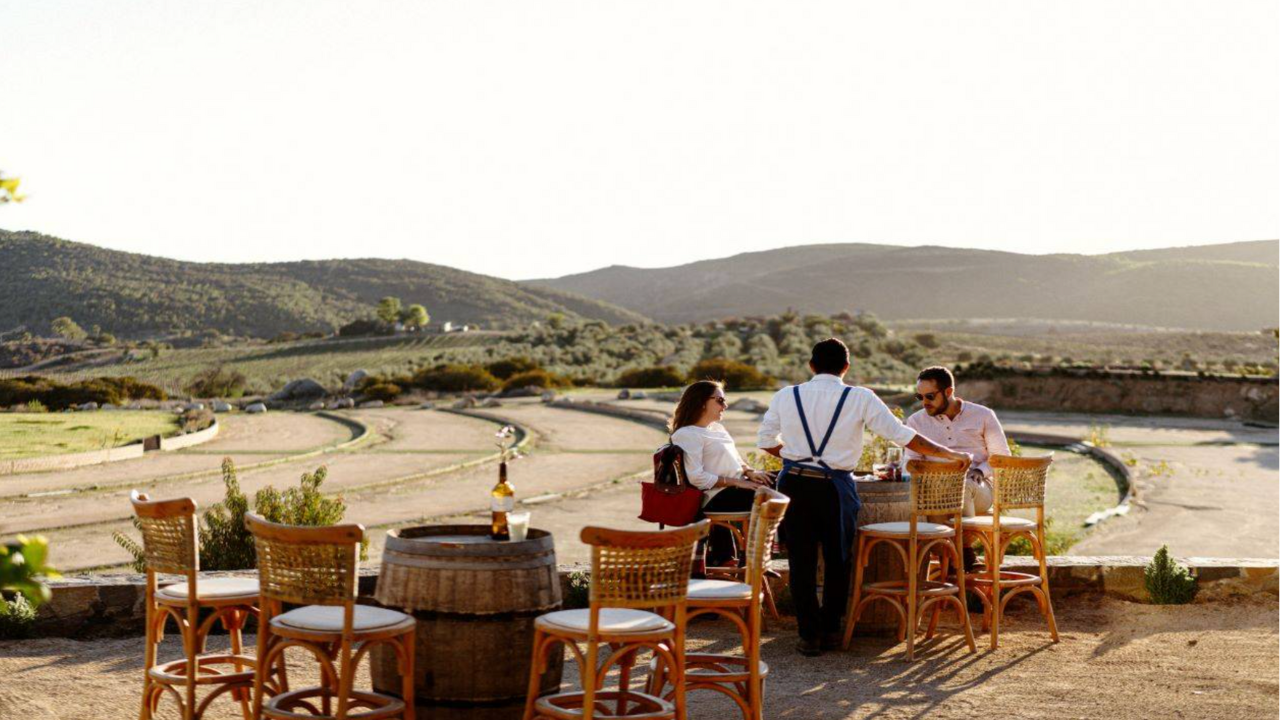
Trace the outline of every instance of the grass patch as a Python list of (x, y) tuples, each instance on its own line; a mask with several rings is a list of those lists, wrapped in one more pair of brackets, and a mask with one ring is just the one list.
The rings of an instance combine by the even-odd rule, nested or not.
[(151, 435), (171, 435), (177, 430), (178, 416), (165, 412), (122, 411), (31, 416), (27, 414), (0, 414), (0, 459), (9, 460), (96, 450), (120, 446)]

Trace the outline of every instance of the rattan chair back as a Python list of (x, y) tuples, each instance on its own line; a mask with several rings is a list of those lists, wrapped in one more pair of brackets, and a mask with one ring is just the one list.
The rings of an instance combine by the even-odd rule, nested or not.
[(964, 481), (969, 465), (963, 460), (940, 462), (921, 460), (912, 460), (907, 463), (907, 470), (911, 477), (911, 511), (913, 516), (930, 515), (954, 515), (963, 511), (964, 501)]
[(134, 489), (131, 494), (131, 501), (142, 537), (143, 553), (146, 569), (157, 573), (186, 574), (197, 572), (199, 568), (198, 547), (196, 540), (195, 501), (189, 498), (180, 498), (168, 500), (152, 500), (144, 493)]
[(1052, 453), (1044, 456), (1030, 457), (1018, 457), (1002, 455), (993, 455), (988, 458), (993, 471), (993, 484), (994, 506), (1001, 510), (1042, 507), (1044, 503), (1047, 474), (1053, 459)]
[(754, 590), (760, 587), (771, 560), (773, 544), (778, 528), (789, 505), (790, 499), (777, 491), (761, 487), (756, 493), (753, 504), (746, 546), (746, 582), (750, 584)]
[(709, 533), (709, 521), (703, 520), (695, 524), (668, 530), (652, 532), (625, 531), (586, 526), (581, 532), (580, 539), (592, 548), (592, 570), (589, 599), (593, 607), (628, 608), (646, 609), (673, 605), (686, 599), (695, 544)]
[(296, 527), (269, 522), (254, 514), (245, 514), (246, 525), (255, 540), (261, 598), (289, 603), (311, 605), (342, 605), (352, 602), (356, 596), (356, 580), (359, 550), (364, 534), (363, 526), (356, 524), (316, 527)]

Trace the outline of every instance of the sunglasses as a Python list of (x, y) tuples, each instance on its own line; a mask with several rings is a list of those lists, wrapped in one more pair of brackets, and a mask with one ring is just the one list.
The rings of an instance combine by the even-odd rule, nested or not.
[(933, 392), (924, 394), (916, 393), (914, 397), (918, 401), (925, 401), (932, 402), (934, 398), (943, 393), (943, 391), (937, 391)]
[(727, 406), (727, 399), (722, 396), (713, 396), (712, 400), (713, 400), (722, 406)]

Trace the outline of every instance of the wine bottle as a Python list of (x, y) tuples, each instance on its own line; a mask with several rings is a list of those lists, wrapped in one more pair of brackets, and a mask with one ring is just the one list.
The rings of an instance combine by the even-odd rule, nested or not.
[(500, 462), (498, 482), (491, 491), (491, 538), (495, 540), (510, 540), (510, 535), (508, 520), (508, 513), (514, 510), (514, 489), (507, 479), (507, 464), (505, 460)]

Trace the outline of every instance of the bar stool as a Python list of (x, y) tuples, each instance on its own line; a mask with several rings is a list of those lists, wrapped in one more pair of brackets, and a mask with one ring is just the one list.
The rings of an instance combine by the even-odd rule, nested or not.
[[(762, 623), (761, 613), (767, 581), (765, 576), (778, 528), (790, 502), (789, 498), (772, 489), (762, 488), (757, 490), (747, 527), (745, 577), (746, 583), (712, 579), (690, 580), (688, 596), (688, 619), (703, 615), (717, 615), (728, 619), (736, 625), (742, 637), (743, 656), (705, 653), (685, 653), (685, 691), (704, 689), (715, 690), (733, 699), (742, 712), (744, 720), (758, 720), (763, 717), (764, 682), (769, 668), (760, 658)], [(665, 683), (665, 677), (654, 659), (649, 689), (656, 695)]]
[[(540, 616), (535, 622), (535, 634), (524, 720), (588, 720), (606, 717), (685, 720), (687, 715), (683, 682), (675, 683), (674, 703), (627, 687), (629, 664), (639, 650), (649, 648), (659, 659), (660, 665), (676, 681), (683, 681), (687, 591), (695, 544), (708, 533), (709, 523), (705, 520), (689, 526), (657, 532), (636, 532), (587, 527), (581, 531), (581, 540), (593, 548), (589, 608), (557, 611)], [(537, 697), (549, 650), (556, 644), (563, 644), (577, 660), (582, 690)], [(602, 690), (609, 668), (617, 663), (623, 671), (619, 691)], [(610, 644), (611, 650), (603, 664), (597, 667), (601, 644)], [(585, 656), (576, 644), (586, 643)], [(671, 619), (656, 612), (666, 610)], [(615, 705), (611, 715), (607, 703)]]
[[(990, 648), (997, 649), (1001, 618), (1010, 599), (1019, 593), (1028, 592), (1033, 595), (1046, 622), (1053, 642), (1058, 642), (1059, 638), (1050, 596), (1045, 549), (1044, 499), (1047, 474), (1053, 458), (1050, 454), (1042, 457), (1018, 457), (993, 454), (989, 460), (993, 473), (993, 502), (992, 515), (963, 518), (963, 541), (965, 545), (980, 543), (984, 548), (984, 567), (981, 571), (969, 574), (969, 580), (983, 602), (983, 627), (990, 630)], [(1039, 575), (1007, 570), (1001, 568), (1008, 545), (1020, 536), (1028, 539), (1039, 565)], [(1002, 514), (1007, 510), (1033, 508), (1037, 511), (1035, 520)]]
[[(704, 517), (711, 523), (712, 528), (719, 526), (728, 530), (733, 540), (735, 553), (734, 558), (737, 565), (727, 566), (706, 566), (705, 571), (706, 578), (729, 580), (743, 582), (746, 578), (747, 573), (739, 554), (746, 548), (752, 514), (752, 510), (744, 512), (703, 512)], [(779, 620), (781, 616), (776, 606), (772, 586), (768, 581), (771, 570), (766, 564), (766, 575), (762, 585), (765, 606), (773, 620)]]
[[(192, 499), (153, 500), (135, 489), (131, 494), (131, 501), (141, 534), (146, 571), (145, 609), (146, 613), (145, 674), (140, 719), (150, 720), (166, 692), (178, 703), (183, 720), (199, 719), (215, 698), (229, 691), (241, 704), (242, 712), (249, 716), (249, 692), (253, 682), (255, 659), (243, 653), (242, 629), (248, 616), (257, 614), (258, 582), (247, 578), (200, 578), (195, 516), (196, 504)], [(182, 634), (184, 658), (157, 665), (157, 653), (168, 620), (172, 618)], [(206, 636), (219, 620), (230, 635), (230, 653), (205, 654)], [(157, 572), (185, 576), (185, 581), (157, 589)], [(197, 703), (197, 687), (213, 688)], [(207, 608), (213, 611), (201, 622), (200, 611)]]
[[(292, 718), (313, 717), (370, 720), (392, 718), (414, 720), (414, 617), (393, 610), (356, 604), (356, 574), (363, 527), (355, 524), (321, 527), (295, 527), (273, 523), (247, 513), (245, 523), (255, 540), (262, 602), (258, 636), (258, 672), (254, 675), (253, 718)], [(300, 647), (311, 653), (321, 667), (321, 685), (283, 691), (264, 699), (267, 679), (261, 669), (282, 658), (289, 647)], [(401, 698), (372, 691), (356, 690), (353, 686), (358, 665), (371, 648), (380, 643), (393, 648), (403, 681)], [(283, 612), (284, 602), (303, 606)]]
[[(910, 515), (908, 521), (877, 523), (859, 527), (853, 586), (844, 629), (843, 647), (848, 650), (858, 617), (869, 604), (878, 600), (888, 602), (900, 616), (899, 639), (906, 638), (906, 660), (913, 661), (919, 620), (931, 607), (946, 602), (956, 609), (970, 652), (977, 652), (964, 599), (965, 579), (963, 570), (957, 573), (957, 584), (945, 582), (950, 564), (963, 568), (960, 545), (964, 482), (969, 463), (962, 461), (938, 462), (914, 460), (907, 463), (910, 480)], [(872, 550), (882, 542), (892, 548), (902, 557), (905, 579), (863, 584), (864, 567), (869, 563)], [(937, 580), (921, 579), (921, 562), (929, 563), (932, 552), (939, 554), (940, 572)], [(922, 515), (949, 515), (953, 521), (951, 526), (919, 520)], [(931, 637), (934, 629), (932, 622), (927, 637)]]

